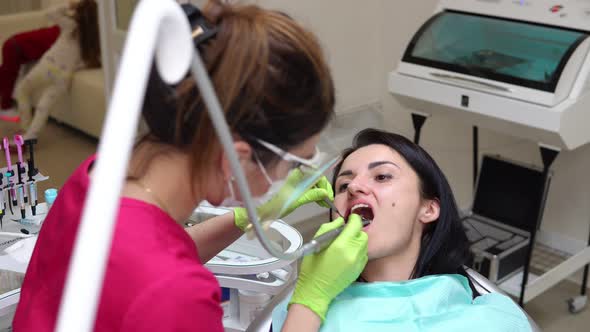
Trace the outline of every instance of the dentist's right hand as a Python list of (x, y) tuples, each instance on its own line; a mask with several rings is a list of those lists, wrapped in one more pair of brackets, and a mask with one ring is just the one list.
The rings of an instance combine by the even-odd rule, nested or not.
[[(368, 237), (366, 233), (362, 231), (363, 224), (359, 215), (351, 214), (345, 227), (340, 235), (327, 247), (323, 251), (307, 256), (303, 259), (294, 293), (288, 305), (297, 303), (305, 306), (317, 314), (324, 321), (329, 305), (333, 299), (358, 278), (368, 261), (367, 250)], [(342, 226), (344, 221), (341, 217), (333, 221), (323, 224), (315, 235), (316, 237), (324, 233)]]

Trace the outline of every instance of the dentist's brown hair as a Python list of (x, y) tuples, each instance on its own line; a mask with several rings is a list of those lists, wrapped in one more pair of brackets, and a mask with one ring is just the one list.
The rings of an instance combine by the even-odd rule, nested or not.
[[(328, 122), (333, 113), (335, 95), (332, 77), (318, 41), (313, 34), (282, 12), (264, 9), (254, 5), (234, 5), (219, 1), (209, 1), (202, 10), (203, 14), (212, 25), (218, 29), (216, 35), (199, 46), (199, 52), (208, 71), (227, 121), (233, 133), (250, 144), (265, 165), (277, 158), (255, 140), (261, 139), (287, 150), (296, 146), (321, 131)], [(170, 94), (175, 100), (174, 115), (161, 110), (162, 106), (155, 103), (149, 107), (144, 106), (144, 114), (150, 133), (147, 138), (173, 146), (191, 155), (193, 179), (219, 165), (210, 161), (222, 150), (193, 78), (189, 77), (177, 86)], [(172, 124), (168, 118), (172, 116), (176, 119)], [(149, 85), (146, 100), (151, 93)]]

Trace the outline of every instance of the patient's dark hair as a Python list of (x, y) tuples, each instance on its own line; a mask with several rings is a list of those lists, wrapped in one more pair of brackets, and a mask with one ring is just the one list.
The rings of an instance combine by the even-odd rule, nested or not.
[(468, 241), (460, 220), (457, 205), (451, 189), (445, 176), (434, 160), (423, 148), (400, 135), (375, 129), (364, 129), (355, 136), (351, 147), (342, 152), (343, 159), (335, 168), (332, 184), (334, 184), (343, 162), (353, 152), (365, 146), (376, 144), (386, 145), (401, 155), (416, 173), (419, 179), (421, 197), (425, 199), (438, 200), (440, 204), (440, 214), (438, 219), (434, 222), (427, 224), (423, 232), (419, 256), (411, 276), (412, 279), (430, 275), (460, 273), (458, 274), (466, 275), (462, 265), (467, 264), (469, 257), (469, 248)]

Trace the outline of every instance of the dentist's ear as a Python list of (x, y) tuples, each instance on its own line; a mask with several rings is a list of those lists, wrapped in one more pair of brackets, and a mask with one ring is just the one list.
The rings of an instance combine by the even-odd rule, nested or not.
[(437, 220), (440, 214), (440, 203), (438, 199), (430, 199), (424, 201), (419, 216), (419, 221), (424, 224), (427, 224)]
[[(243, 169), (247, 172), (251, 166), (248, 162), (252, 160), (252, 147), (246, 142), (242, 140), (235, 140), (234, 143), (234, 148), (238, 156), (238, 158)], [(232, 177), (232, 172), (230, 163), (226, 154), (223, 150), (220, 155), (221, 161), (221, 168), (224, 178), (226, 181)]]

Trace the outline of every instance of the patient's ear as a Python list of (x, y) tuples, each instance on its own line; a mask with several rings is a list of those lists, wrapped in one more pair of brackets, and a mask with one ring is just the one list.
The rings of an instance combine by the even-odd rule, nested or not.
[(422, 207), (419, 214), (419, 218), (418, 218), (421, 223), (426, 224), (430, 223), (438, 219), (440, 214), (440, 203), (438, 199), (430, 199), (428, 200), (424, 200)]

